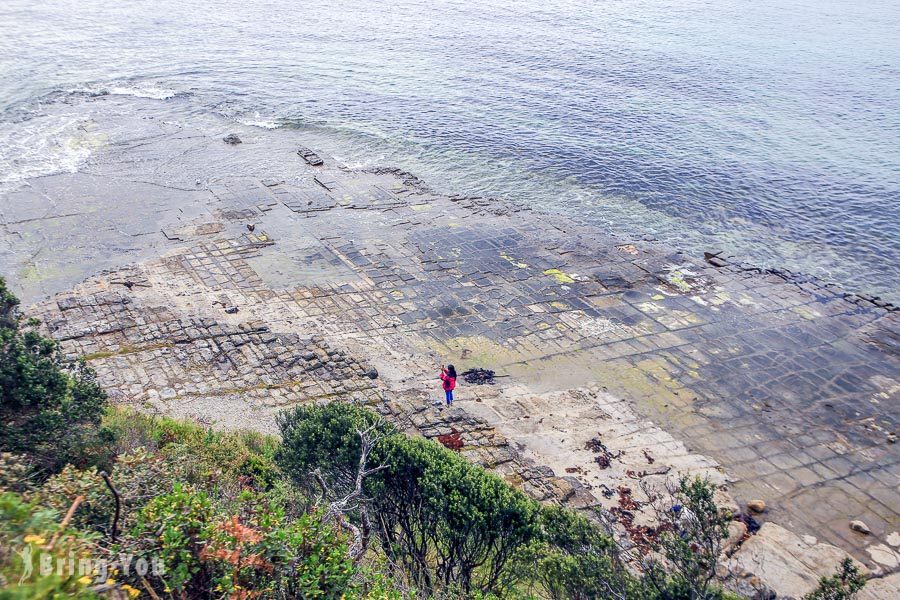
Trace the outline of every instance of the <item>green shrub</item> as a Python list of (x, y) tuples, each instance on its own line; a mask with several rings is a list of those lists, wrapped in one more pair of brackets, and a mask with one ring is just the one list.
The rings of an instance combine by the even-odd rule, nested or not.
[(283, 476), (275, 461), (275, 454), (281, 445), (276, 438), (255, 432), (243, 431), (215, 431), (190, 421), (148, 415), (126, 408), (117, 407), (106, 410), (103, 422), (105, 428), (111, 431), (117, 441), (115, 451), (128, 453), (139, 447), (158, 452), (178, 468), (178, 476), (185, 481), (199, 485), (210, 485), (229, 489), (230, 495), (235, 496), (240, 489), (249, 486), (259, 489), (267, 489), (275, 485)]
[[(496, 477), (435, 442), (392, 433), (392, 427), (378, 424), (382, 437), (371, 455), (372, 466), (382, 465), (386, 468), (371, 475), (365, 482), (373, 523), (383, 551), (409, 578), (415, 588), (434, 591), (457, 586), (465, 592), (498, 590), (503, 584), (513, 554), (518, 547), (535, 536), (537, 504)], [(279, 417), (284, 446), (278, 457), (283, 469), (308, 486), (308, 472), (318, 468), (327, 481), (340, 483), (352, 478), (358, 467), (360, 443), (357, 431), (378, 423), (378, 417), (369, 411), (346, 404), (334, 403), (326, 406), (300, 407)]]
[(16, 311), (19, 302), (7, 288), (4, 279), (0, 276), (0, 451), (26, 453), (32, 457), (38, 467), (55, 471), (68, 462), (85, 464), (87, 438), (100, 432), (95, 426), (99, 423), (107, 396), (96, 382), (95, 373), (82, 362), (69, 362), (64, 359), (57, 343), (34, 330), (35, 321), (23, 323)]
[(484, 592), (497, 591), (503, 581), (509, 562), (517, 547), (535, 536), (537, 504), (493, 475), (440, 445), (425, 439), (395, 435), (385, 439), (375, 455), (375, 461), (389, 467), (374, 476), (370, 488), (373, 510), (378, 515), (379, 533), (384, 551), (407, 569), (418, 588), (437, 589), (457, 584), (467, 593), (476, 590)]
[[(666, 599), (711, 600), (723, 598), (725, 593), (716, 583), (716, 567), (721, 553), (723, 540), (727, 538), (729, 517), (722, 515), (714, 501), (715, 488), (707, 479), (683, 477), (657, 506), (657, 517), (660, 524), (655, 528), (658, 536), (653, 546), (655, 553), (648, 556), (641, 565), (645, 572), (644, 581), (652, 587), (657, 597)], [(657, 556), (662, 556), (664, 560), (658, 560)]]
[(240, 499), (241, 514), (227, 514), (203, 492), (178, 485), (172, 492), (151, 501), (141, 512), (129, 538), (137, 541), (140, 554), (160, 556), (166, 572), (159, 593), (183, 593), (192, 598), (218, 597), (224, 594), (234, 598), (252, 597), (275, 598), (339, 598), (350, 588), (353, 571), (344, 540), (318, 515), (306, 515), (290, 520), (281, 506), (254, 492), (245, 492)]
[(282, 444), (276, 455), (276, 460), (285, 473), (290, 473), (292, 479), (312, 496), (319, 492), (318, 487), (309, 475), (311, 471), (318, 469), (329, 488), (337, 494), (344, 494), (349, 488), (357, 469), (361, 442), (356, 432), (374, 425), (378, 427), (377, 435), (388, 435), (396, 432), (392, 425), (382, 422), (372, 411), (349, 404), (336, 402), (331, 404), (302, 406), (278, 414), (277, 421), (282, 437)]
[(354, 587), (347, 593), (347, 598), (352, 599), (381, 600), (415, 600), (420, 597), (415, 591), (406, 589), (396, 578), (389, 575), (391, 570), (383, 556), (372, 557), (369, 564), (357, 566)]
[[(260, 578), (260, 584), (254, 589), (264, 589), (263, 582), (280, 597), (307, 598), (339, 598), (350, 588), (353, 569), (343, 537), (318, 514), (307, 514), (295, 519), (287, 519), (283, 508), (276, 504), (246, 499), (244, 506), (259, 506), (250, 513), (245, 509), (242, 523), (248, 523), (237, 528), (235, 518), (217, 531), (225, 533), (225, 548), (238, 548), (242, 542), (245, 556), (257, 556), (261, 566), (255, 568), (255, 575)], [(241, 536), (241, 528), (255, 530), (257, 538)]]
[[(132, 526), (134, 519), (149, 499), (171, 492), (175, 483), (180, 480), (184, 467), (167, 456), (140, 449), (118, 456), (109, 475), (120, 496), (121, 502), (120, 520), (117, 529), (122, 532)], [(49, 479), (32, 495), (44, 505), (64, 512), (76, 496), (83, 496), (84, 500), (73, 517), (72, 524), (81, 529), (109, 536), (115, 511), (114, 497), (95, 468), (80, 470), (70, 465)]]
[(148, 558), (155, 554), (165, 566), (165, 591), (187, 592), (192, 597), (211, 588), (212, 577), (200, 559), (213, 522), (214, 512), (211, 500), (204, 492), (191, 489), (177, 483), (172, 492), (153, 499), (140, 511), (129, 537), (138, 541), (138, 550)]
[[(81, 558), (89, 556), (95, 539), (70, 528), (59, 532), (60, 514), (24, 499), (16, 493), (8, 492), (0, 494), (0, 600), (29, 600), (35, 598), (98, 598), (90, 589), (93, 582), (91, 577), (80, 574), (76, 568), (69, 570), (66, 565), (70, 557), (74, 557), (75, 566)], [(42, 573), (40, 558), (41, 554), (52, 556), (52, 566), (63, 560), (64, 569), (52, 568), (50, 573)], [(52, 540), (54, 545), (50, 551), (46, 549)]]
[(39, 482), (35, 480), (30, 468), (27, 456), (14, 454), (5, 452), (0, 452), (0, 492), (7, 492), (11, 491), (20, 493), (33, 490)]
[(540, 536), (526, 545), (517, 553), (516, 560), (520, 568), (520, 578), (532, 586), (537, 586), (540, 596), (555, 599), (585, 600), (594, 598), (617, 597), (636, 599), (646, 595), (640, 580), (629, 572), (621, 560), (618, 549), (613, 540), (596, 525), (583, 516), (570, 510), (554, 506), (542, 508), (540, 515)]
[(850, 558), (845, 558), (834, 575), (820, 579), (818, 587), (812, 592), (804, 597), (804, 600), (851, 600), (865, 586), (866, 580), (860, 573), (858, 569)]

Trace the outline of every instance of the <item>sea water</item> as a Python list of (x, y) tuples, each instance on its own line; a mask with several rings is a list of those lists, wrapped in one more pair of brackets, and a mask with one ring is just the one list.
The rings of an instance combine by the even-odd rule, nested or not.
[(461, 0), (220, 0), (212, 3), (193, 0), (5, 0), (0, 6), (0, 186), (21, 185), (31, 177), (78, 169), (90, 157), (90, 145), (69, 143), (88, 115), (84, 104), (73, 103), (71, 113), (45, 110), (73, 95), (123, 94), (191, 104), (192, 109), (267, 128), (289, 127), (308, 131), (318, 148), (355, 167), (396, 166), (415, 173), (441, 191), (507, 198), (555, 212), (567, 212), (604, 229), (663, 240), (692, 253), (715, 249), (765, 267), (789, 268), (822, 277), (846, 288), (900, 301), (900, 18), (898, 0), (539, 0), (466, 2)]

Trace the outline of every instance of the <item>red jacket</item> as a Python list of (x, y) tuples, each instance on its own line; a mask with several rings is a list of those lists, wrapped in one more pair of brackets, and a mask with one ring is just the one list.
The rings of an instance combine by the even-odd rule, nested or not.
[(442, 381), (442, 386), (444, 391), (451, 391), (455, 389), (456, 383), (456, 378), (449, 375), (447, 371), (442, 369), (440, 377)]

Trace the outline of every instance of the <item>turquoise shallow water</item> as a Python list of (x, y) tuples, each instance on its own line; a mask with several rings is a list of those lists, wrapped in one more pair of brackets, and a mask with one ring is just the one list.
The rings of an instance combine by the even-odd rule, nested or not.
[(0, 184), (19, 185), (30, 176), (78, 168), (88, 153), (65, 148), (64, 139), (84, 109), (73, 105), (72, 115), (44, 117), (46, 105), (65, 101), (69, 94), (119, 93), (155, 97), (264, 127), (295, 127), (308, 130), (321, 148), (356, 166), (393, 165), (412, 171), (443, 191), (508, 197), (549, 209), (575, 213), (603, 227), (661, 239), (693, 252), (715, 248), (765, 266), (785, 267), (818, 275), (854, 289), (900, 301), (900, 41), (900, 4), (894, 0), (858, 3), (830, 0), (637, 0), (485, 2), (399, 0), (391, 2), (222, 0), (218, 2), (59, 0), (41, 3), (7, 0), (0, 8)]

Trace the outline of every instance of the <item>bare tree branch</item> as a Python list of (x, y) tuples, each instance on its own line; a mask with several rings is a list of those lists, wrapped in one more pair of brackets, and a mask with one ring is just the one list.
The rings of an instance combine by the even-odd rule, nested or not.
[(74, 500), (57, 530), (53, 535), (49, 543), (45, 548), (46, 551), (51, 551), (56, 543), (60, 535), (67, 527), (79, 505), (85, 500), (85, 496), (79, 495)]
[[(369, 534), (371, 530), (370, 519), (363, 490), (364, 482), (366, 478), (386, 468), (387, 464), (372, 468), (368, 467), (369, 456), (377, 443), (384, 437), (380, 422), (376, 422), (365, 429), (356, 431), (360, 441), (360, 454), (353, 488), (347, 495), (330, 503), (323, 517), (324, 521), (337, 523), (340, 528), (350, 531), (353, 536), (353, 542), (350, 546), (349, 553), (351, 559), (356, 563), (362, 558), (368, 548)], [(332, 494), (318, 469), (311, 473), (322, 490), (324, 498)], [(350, 512), (360, 511), (363, 528), (351, 523), (347, 516)]]
[(118, 526), (121, 510), (121, 501), (120, 494), (114, 486), (109, 476), (105, 471), (101, 471), (99, 474), (114, 497), (115, 505), (115, 509), (110, 538), (113, 543), (116, 542), (118, 531)]

